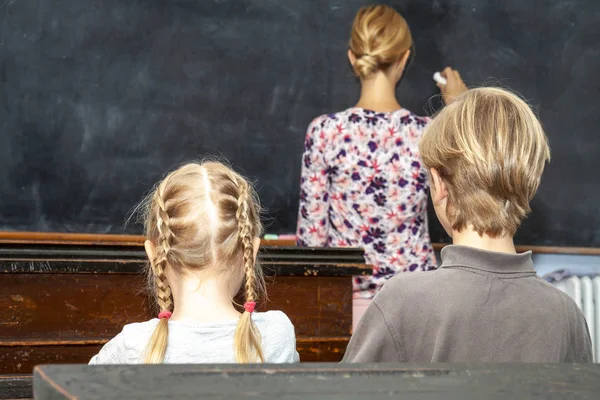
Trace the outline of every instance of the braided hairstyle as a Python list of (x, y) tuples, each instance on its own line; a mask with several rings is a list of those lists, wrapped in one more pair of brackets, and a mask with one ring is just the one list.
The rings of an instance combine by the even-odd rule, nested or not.
[[(266, 292), (261, 268), (255, 261), (254, 239), (263, 234), (260, 219), (260, 206), (254, 191), (248, 181), (228, 167), (218, 162), (188, 163), (166, 176), (157, 186), (144, 203), (145, 236), (156, 246), (156, 255), (149, 263), (147, 270), (148, 286), (153, 294), (160, 312), (171, 312), (176, 305), (173, 301), (165, 270), (171, 267), (176, 273), (188, 269), (211, 269), (218, 273), (227, 273), (231, 276), (239, 276), (243, 268), (245, 302), (257, 302)], [(245, 310), (240, 318), (236, 329), (234, 341), (236, 360), (241, 363), (264, 361), (261, 345), (260, 333), (252, 321), (251, 311)], [(162, 363), (167, 349), (168, 327), (168, 318), (161, 318), (147, 345), (145, 356), (145, 363)]]

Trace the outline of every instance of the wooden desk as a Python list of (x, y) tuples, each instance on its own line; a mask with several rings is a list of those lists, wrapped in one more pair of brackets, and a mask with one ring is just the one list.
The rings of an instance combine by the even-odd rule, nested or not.
[[(144, 293), (144, 277), (139, 274), (146, 260), (141, 241), (121, 243), (102, 240), (67, 240), (63, 237), (50, 240), (5, 240), (0, 245), (0, 374), (29, 374), (35, 365), (45, 363), (85, 363), (127, 323), (147, 320), (156, 315), (150, 310), (148, 298)], [(296, 328), (298, 350), (302, 361), (340, 361), (350, 337), (352, 318), (352, 296), (351, 277), (355, 275), (368, 275), (373, 271), (365, 264), (362, 249), (326, 249), (283, 247), (263, 247), (259, 257), (267, 276), (269, 300), (260, 310), (280, 309), (290, 317)]]
[(600, 365), (575, 365), (559, 364), (549, 365), (527, 364), (467, 365), (440, 364), (418, 365), (382, 364), (311, 364), (289, 365), (209, 365), (105, 366), (101, 367), (56, 365), (36, 367), (34, 375), (34, 393), (36, 399), (120, 399), (126, 397), (132, 399), (168, 398), (185, 399), (329, 399), (438, 399), (443, 400), (456, 399), (465, 400), (478, 399), (597, 399), (600, 392)]

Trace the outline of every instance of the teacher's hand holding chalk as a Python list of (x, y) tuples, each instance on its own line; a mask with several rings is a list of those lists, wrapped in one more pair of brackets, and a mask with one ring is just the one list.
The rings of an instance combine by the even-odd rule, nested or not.
[(447, 104), (451, 103), (455, 98), (464, 92), (468, 90), (468, 89), (462, 80), (458, 71), (454, 70), (450, 67), (446, 67), (442, 72), (436, 72), (433, 77), (436, 82), (438, 87), (442, 94), (444, 102)]
[(437, 83), (441, 85), (445, 85), (447, 84), (447, 80), (442, 76), (440, 72), (435, 72), (433, 76), (433, 78)]

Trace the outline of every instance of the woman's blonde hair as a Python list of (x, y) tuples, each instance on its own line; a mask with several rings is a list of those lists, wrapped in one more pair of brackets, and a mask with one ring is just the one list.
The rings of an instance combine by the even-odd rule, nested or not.
[(356, 75), (363, 79), (367, 78), (373, 73), (379, 70), (385, 70), (396, 62), (400, 60), (411, 47), (412, 37), (408, 24), (402, 16), (391, 7), (384, 5), (374, 5), (360, 8), (353, 23), (349, 48), (356, 58), (353, 68)]
[[(242, 265), (245, 273), (244, 293), (246, 302), (254, 302), (265, 293), (262, 270), (254, 261), (254, 238), (261, 236), (260, 207), (256, 194), (246, 179), (223, 164), (215, 162), (186, 164), (166, 176), (148, 197), (144, 204), (145, 236), (156, 246), (156, 257), (150, 261), (147, 271), (148, 282), (161, 312), (172, 311), (174, 305), (169, 284), (164, 270), (171, 267), (174, 273), (179, 274), (189, 269), (213, 269), (215, 273), (229, 273), (232, 277), (241, 275)], [(260, 333), (252, 321), (250, 312), (244, 311), (239, 320), (234, 337), (236, 360), (241, 363), (264, 361), (261, 345)], [(167, 349), (168, 318), (161, 318), (147, 345), (145, 363), (162, 363)]]
[(538, 189), (545, 165), (550, 159), (550, 151), (547, 138), (539, 121), (526, 102), (516, 95), (503, 89), (489, 87), (469, 90), (443, 109), (427, 128), (419, 147), (422, 159), (427, 168), (435, 168), (446, 185), (448, 192), (447, 214), (453, 229), (459, 231), (470, 225), (480, 234), (495, 236), (506, 234), (514, 235), (522, 221), (531, 210), (529, 204)]

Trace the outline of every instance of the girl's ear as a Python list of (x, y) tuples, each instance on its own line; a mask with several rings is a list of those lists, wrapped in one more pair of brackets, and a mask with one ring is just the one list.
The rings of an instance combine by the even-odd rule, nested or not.
[(256, 261), (256, 260), (260, 245), (261, 241), (259, 237), (255, 237), (253, 240), (253, 247), (254, 255), (253, 253), (254, 261), (255, 263)]
[(144, 243), (144, 247), (147, 255), (151, 263), (152, 262), (155, 260), (156, 256), (156, 249), (154, 245), (150, 240), (146, 240)]

